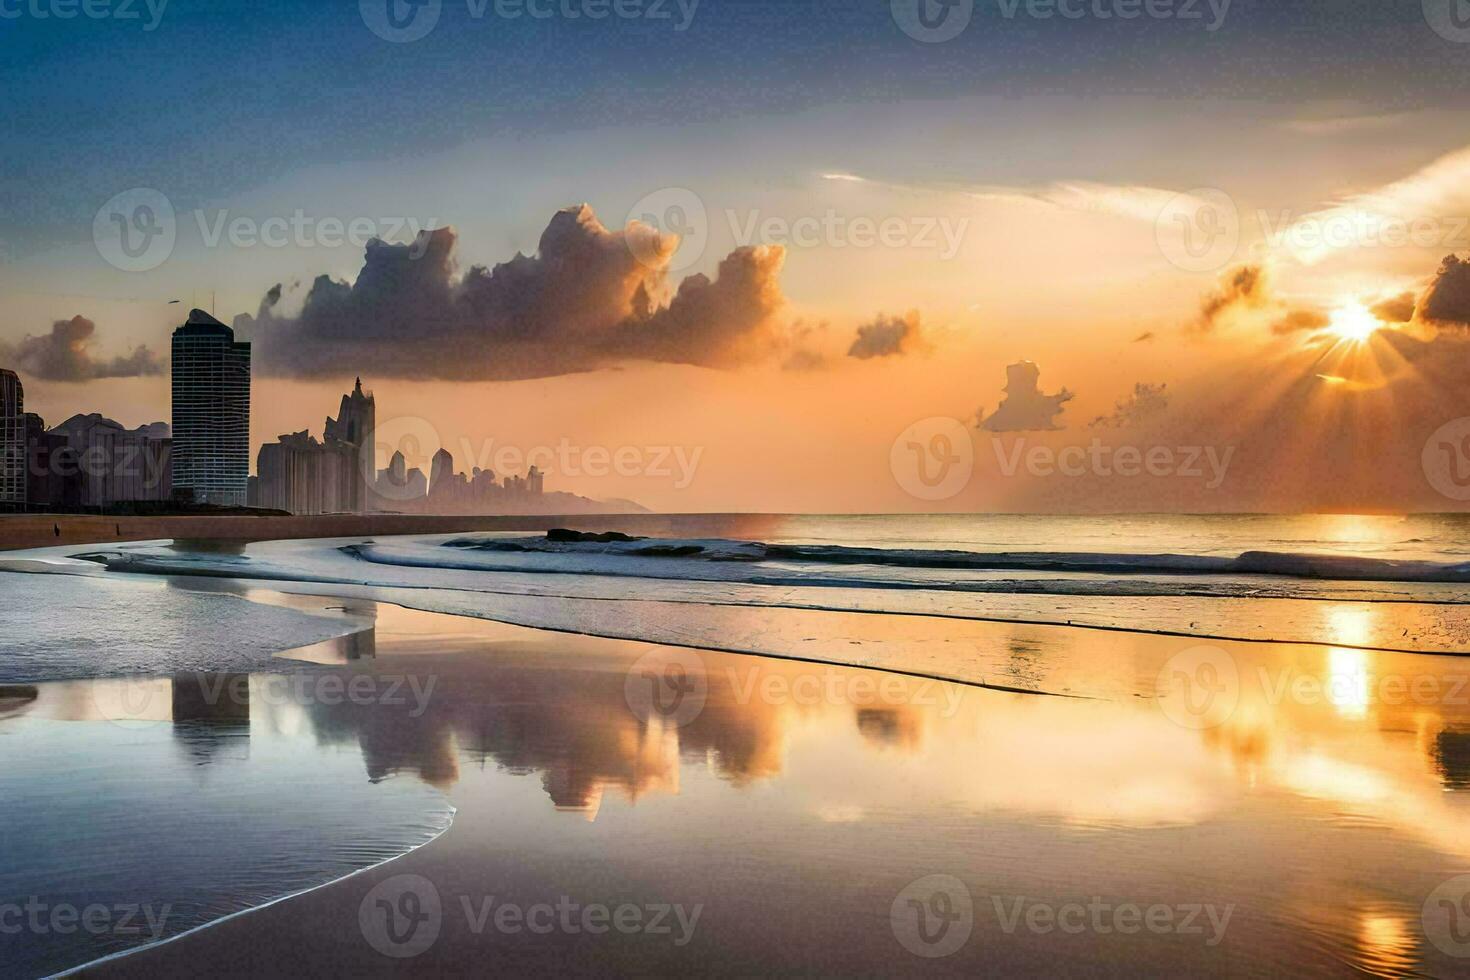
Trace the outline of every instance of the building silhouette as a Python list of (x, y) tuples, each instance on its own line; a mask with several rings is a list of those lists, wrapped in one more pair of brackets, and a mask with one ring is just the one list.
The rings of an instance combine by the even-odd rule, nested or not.
[(196, 502), (228, 506), (245, 506), (247, 499), (251, 366), (251, 344), (235, 341), (233, 330), (196, 308), (185, 323), (173, 333), (172, 344), (173, 487), (178, 497)]
[[(158, 422), (130, 430), (113, 420), (96, 413), (74, 416), (50, 430), (48, 436), (59, 437), (79, 478), (79, 503), (86, 506), (106, 507), (115, 503), (170, 500), (172, 491), (171, 462), (171, 441), (167, 424)], [(35, 458), (55, 444), (51, 438), (43, 444), (39, 439), (33, 451)], [(62, 476), (70, 476), (70, 466), (62, 470)], [(33, 470), (39, 469), (40, 459), (36, 458)], [(49, 500), (52, 505), (63, 501)]]
[(26, 422), (24, 409), (23, 386), (18, 376), (12, 371), (0, 369), (0, 510), (21, 510), (27, 503), (26, 438)]
[(374, 395), (363, 390), (361, 378), (357, 377), (353, 392), (343, 396), (337, 418), (326, 418), (324, 429), (324, 442), (326, 446), (349, 451), (354, 460), (356, 472), (349, 485), (348, 492), (342, 502), (345, 512), (362, 513), (368, 509), (369, 493), (375, 474), (375, 448), (371, 442), (376, 428), (376, 413)]
[(256, 475), (249, 498), (250, 505), (287, 511), (297, 515), (361, 513), (367, 509), (373, 463), (371, 438), (375, 425), (375, 403), (371, 393), (364, 392), (359, 378), (352, 393), (343, 396), (338, 417), (325, 419), (324, 440), (319, 442), (305, 430), (280, 436), (277, 442), (264, 444), (257, 453)]

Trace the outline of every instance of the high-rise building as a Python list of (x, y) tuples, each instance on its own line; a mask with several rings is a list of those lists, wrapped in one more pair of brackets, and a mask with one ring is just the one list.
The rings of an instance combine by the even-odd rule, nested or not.
[(26, 442), (26, 422), (23, 400), (23, 386), (18, 376), (12, 371), (0, 369), (0, 510), (23, 510), (27, 501)]
[(346, 493), (337, 509), (352, 513), (361, 513), (368, 509), (370, 488), (375, 481), (375, 450), (373, 436), (376, 427), (374, 397), (371, 392), (364, 392), (359, 376), (353, 392), (342, 397), (338, 417), (325, 419), (324, 444), (332, 450), (344, 450), (350, 453), (358, 470), (346, 489)]
[(185, 324), (174, 332), (172, 340), (172, 388), (173, 486), (177, 494), (197, 502), (229, 506), (244, 506), (247, 501), (251, 367), (251, 344), (235, 341), (232, 330), (205, 312), (194, 309)]

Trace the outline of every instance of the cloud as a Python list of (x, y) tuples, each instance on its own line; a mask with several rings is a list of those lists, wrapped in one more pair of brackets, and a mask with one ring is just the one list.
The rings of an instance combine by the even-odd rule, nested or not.
[(1214, 330), (1229, 314), (1241, 309), (1259, 309), (1267, 303), (1266, 277), (1263, 268), (1258, 265), (1242, 265), (1226, 272), (1217, 288), (1203, 298), (1195, 328), (1202, 332)]
[(1152, 331), (1147, 331), (1134, 338), (1133, 343), (1152, 342), (1155, 338), (1155, 333)]
[(1439, 325), (1470, 326), (1470, 260), (1462, 260), (1454, 255), (1449, 255), (1443, 261), (1433, 281), (1426, 292), (1418, 309), (1419, 318)]
[(1331, 321), (1330, 317), (1324, 312), (1314, 309), (1301, 309), (1287, 312), (1272, 325), (1272, 333), (1282, 335), (1305, 331), (1315, 331), (1325, 329)]
[(1381, 321), (1387, 323), (1408, 323), (1414, 319), (1416, 307), (1416, 295), (1412, 292), (1405, 292), (1400, 295), (1383, 300), (1370, 307), (1370, 312)]
[(457, 234), (451, 227), (422, 232), (412, 246), (370, 241), (359, 277), (351, 284), (320, 275), (311, 285), (297, 316), (283, 315), (281, 287), (268, 291), (256, 315), (237, 318), (236, 324), (257, 340), (257, 356), (264, 373), (308, 378), (370, 372), (385, 377), (460, 380), (504, 380), (546, 377), (591, 370), (633, 360), (730, 367), (774, 356), (788, 345), (774, 315), (785, 302), (778, 281), (785, 254), (780, 246), (743, 247), (724, 258), (714, 279), (699, 274), (684, 278), (665, 305), (667, 266), (679, 239), (636, 221), (622, 231), (608, 231), (586, 204), (556, 212), (543, 233), (535, 256), (518, 255), (489, 269), (476, 265), (460, 276), (455, 260)]
[(824, 343), (829, 325), (824, 321), (814, 325), (798, 320), (789, 330), (789, 352), (782, 364), (783, 369), (794, 371), (810, 371), (828, 367), (832, 360), (824, 349)]
[(54, 321), (50, 334), (35, 336), (28, 335), (16, 344), (0, 343), (0, 362), (5, 362), (40, 380), (63, 382), (77, 382), (105, 378), (124, 378), (163, 374), (164, 363), (161, 357), (144, 345), (134, 348), (129, 354), (108, 359), (96, 359), (91, 350), (96, 331), (95, 322), (79, 315), (69, 320)]
[(1098, 417), (1089, 424), (1091, 428), (1130, 428), (1143, 423), (1156, 420), (1166, 412), (1169, 402), (1166, 384), (1136, 383), (1132, 394), (1128, 398), (1116, 403), (1115, 410), (1111, 415)]
[(1053, 395), (1044, 394), (1039, 387), (1040, 370), (1032, 361), (1023, 361), (1007, 367), (1007, 384), (1004, 390), (1005, 396), (995, 412), (986, 418), (981, 410), (977, 415), (979, 428), (994, 432), (1009, 432), (1055, 430), (1061, 428), (1056, 421), (1074, 395), (1065, 388)]
[(1412, 243), (1426, 231), (1415, 228), (1416, 222), (1441, 222), (1442, 226), (1429, 225), (1427, 232), (1433, 237), (1458, 236), (1464, 232), (1463, 218), (1470, 204), (1470, 148), (1463, 148), (1440, 157), (1413, 174), (1369, 192), (1346, 197), (1335, 205), (1305, 215), (1272, 237), (1287, 243), (1287, 250), (1298, 260), (1310, 266), (1338, 250), (1376, 245), (1391, 245), (1401, 240)]
[(858, 328), (856, 338), (847, 352), (849, 356), (864, 360), (873, 358), (900, 355), (910, 352), (922, 343), (920, 315), (917, 311), (911, 311), (903, 317), (879, 314), (875, 320)]
[(1171, 206), (1190, 214), (1208, 204), (1201, 199), (1164, 189), (1139, 185), (1115, 185), (1084, 181), (1056, 182), (1039, 188), (1000, 186), (985, 186), (971, 191), (970, 195), (977, 199), (1042, 205), (1062, 210), (1109, 215), (1152, 224)]

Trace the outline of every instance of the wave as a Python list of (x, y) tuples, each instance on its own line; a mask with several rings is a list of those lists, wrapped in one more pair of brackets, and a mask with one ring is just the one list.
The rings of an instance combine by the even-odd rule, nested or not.
[[(1247, 551), (1235, 556), (1090, 552), (983, 552), (923, 549), (891, 549), (834, 545), (796, 545), (722, 539), (676, 539), (635, 537), (614, 532), (591, 534), (557, 529), (542, 537), (459, 537), (443, 542), (442, 547), (484, 554), (531, 554), (696, 562), (812, 566), (865, 566), (894, 569), (1047, 572), (1129, 575), (1147, 574), (1236, 576), (1251, 575), (1347, 581), (1438, 583), (1470, 583), (1470, 562), (1451, 563), (1289, 552)], [(613, 562), (592, 562), (597, 574), (620, 574)], [(503, 570), (536, 571), (537, 566), (519, 561)], [(568, 572), (561, 563), (547, 563), (540, 571)], [(382, 555), (360, 551), (352, 552), (371, 560), (381, 560)], [(632, 575), (650, 576), (646, 562)], [(446, 562), (445, 567), (466, 567)]]

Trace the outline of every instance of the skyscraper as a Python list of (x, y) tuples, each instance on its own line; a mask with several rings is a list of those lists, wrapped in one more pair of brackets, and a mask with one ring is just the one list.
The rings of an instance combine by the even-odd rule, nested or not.
[(13, 371), (0, 369), (0, 510), (22, 509), (26, 503), (26, 423), (23, 401), (23, 384)]
[(372, 440), (376, 428), (374, 396), (364, 390), (359, 376), (352, 393), (342, 396), (338, 418), (326, 418), (323, 441), (330, 448), (349, 450), (357, 470), (348, 487), (339, 509), (353, 513), (363, 513), (368, 507), (370, 488), (375, 481), (375, 448)]
[(246, 505), (249, 464), (250, 367), (251, 344), (235, 341), (233, 331), (205, 312), (194, 309), (185, 324), (174, 332), (172, 340), (172, 388), (173, 488), (195, 502), (229, 506)]

